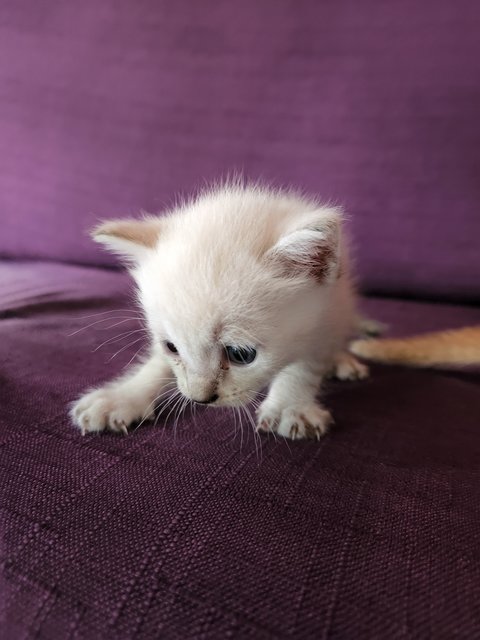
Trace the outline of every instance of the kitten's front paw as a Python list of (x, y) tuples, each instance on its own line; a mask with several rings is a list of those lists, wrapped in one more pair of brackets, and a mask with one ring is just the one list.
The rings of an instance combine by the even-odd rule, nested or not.
[(272, 407), (265, 406), (260, 408), (257, 427), (259, 431), (270, 432), (277, 432), (278, 434), (291, 439), (315, 439), (319, 440), (328, 430), (329, 425), (333, 422), (331, 414), (317, 404), (313, 403), (302, 408), (292, 407), (287, 408), (280, 411)]
[(145, 406), (134, 399), (125, 394), (124, 390), (114, 387), (104, 387), (87, 393), (74, 404), (70, 412), (73, 423), (80, 428), (83, 436), (88, 432), (100, 432), (104, 430), (109, 430), (116, 433), (128, 434), (128, 426), (134, 422), (145, 417), (144, 412)]
[(311, 404), (301, 409), (294, 408), (284, 409), (277, 431), (282, 436), (293, 439), (315, 439), (319, 440), (327, 432), (332, 420), (331, 414), (326, 410), (315, 404)]

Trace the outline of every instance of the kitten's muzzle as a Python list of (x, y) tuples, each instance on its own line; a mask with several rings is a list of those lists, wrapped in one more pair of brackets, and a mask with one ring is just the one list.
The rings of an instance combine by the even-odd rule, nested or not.
[(211, 397), (205, 400), (192, 399), (193, 402), (200, 404), (210, 404), (218, 400), (219, 396), (218, 394), (214, 393)]

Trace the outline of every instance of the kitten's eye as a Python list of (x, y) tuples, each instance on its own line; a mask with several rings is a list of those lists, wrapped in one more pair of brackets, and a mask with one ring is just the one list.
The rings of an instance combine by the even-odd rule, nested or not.
[(171, 353), (176, 354), (178, 353), (178, 351), (174, 344), (171, 342), (168, 341), (164, 343), (166, 347)]
[(245, 365), (249, 364), (255, 360), (257, 352), (253, 347), (242, 347), (226, 346), (225, 351), (229, 361), (234, 364), (241, 365)]

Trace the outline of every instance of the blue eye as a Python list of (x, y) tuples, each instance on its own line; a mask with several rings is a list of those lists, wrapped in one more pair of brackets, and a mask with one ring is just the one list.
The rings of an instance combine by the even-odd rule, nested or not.
[(227, 346), (225, 349), (226, 354), (229, 361), (234, 364), (241, 365), (246, 365), (251, 363), (255, 360), (257, 352), (253, 347), (241, 347)]

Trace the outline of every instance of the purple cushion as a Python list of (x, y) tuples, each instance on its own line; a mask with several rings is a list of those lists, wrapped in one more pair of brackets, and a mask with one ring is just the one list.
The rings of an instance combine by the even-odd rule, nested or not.
[(459, 5), (449, 0), (393, 3), (339, 1), (325, 4), (313, 0), (228, 3), (216, 0), (201, 3), (144, 1), (21, 2), (3, 1), (0, 18), (0, 256), (45, 257), (84, 263), (113, 263), (90, 242), (85, 233), (99, 218), (130, 215), (141, 208), (162, 211), (175, 197), (235, 169), (282, 184), (293, 184), (345, 204), (349, 212), (363, 286), (371, 290), (476, 298), (480, 297), (478, 240), (480, 233), (478, 174), (480, 139), (480, 40), (478, 36), (479, 3), (466, 0)]
[[(156, 638), (354, 638), (362, 640), (393, 638), (474, 638), (480, 636), (478, 534), (480, 525), (478, 467), (480, 456), (480, 377), (472, 373), (434, 372), (375, 367), (369, 382), (329, 384), (325, 400), (336, 416), (336, 428), (319, 444), (262, 438), (257, 444), (247, 424), (241, 440), (228, 413), (206, 408), (173, 424), (146, 425), (127, 438), (109, 435), (82, 438), (66, 419), (66, 404), (87, 386), (111, 377), (134, 356), (137, 344), (110, 359), (123, 343), (109, 343), (95, 353), (91, 351), (123, 329), (106, 320), (70, 335), (109, 314), (119, 322), (129, 305), (123, 274), (80, 267), (37, 263), (0, 264), (0, 506), (0, 636), (9, 640), (112, 637), (121, 640)], [(480, 308), (374, 299), (365, 303), (379, 319), (395, 322), (398, 333), (480, 322)]]

